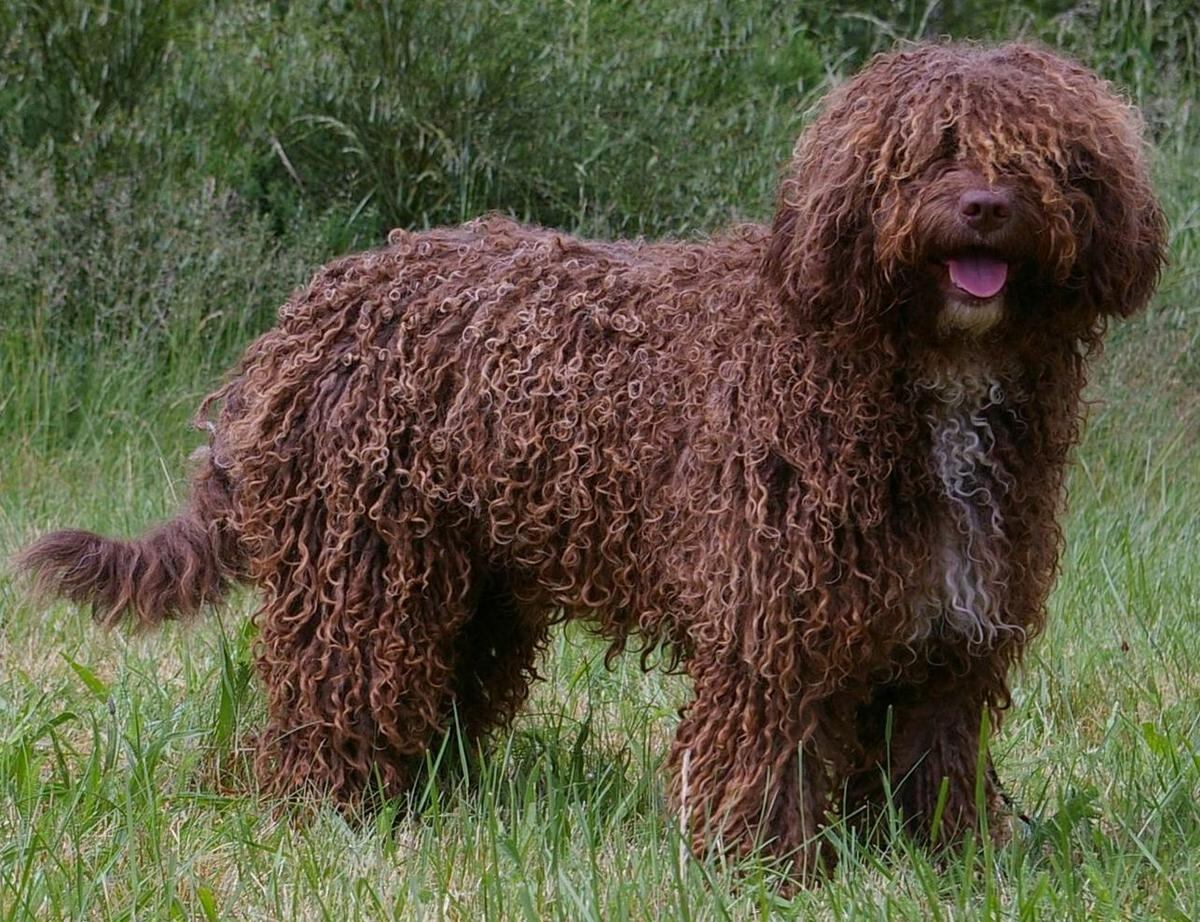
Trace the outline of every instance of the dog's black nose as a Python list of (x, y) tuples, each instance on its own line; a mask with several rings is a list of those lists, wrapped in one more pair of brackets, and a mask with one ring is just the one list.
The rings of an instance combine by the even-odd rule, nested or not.
[(1012, 206), (1010, 195), (1002, 190), (984, 189), (971, 189), (962, 194), (959, 201), (960, 212), (968, 225), (973, 229), (985, 233), (997, 230), (1003, 226), (1011, 216)]

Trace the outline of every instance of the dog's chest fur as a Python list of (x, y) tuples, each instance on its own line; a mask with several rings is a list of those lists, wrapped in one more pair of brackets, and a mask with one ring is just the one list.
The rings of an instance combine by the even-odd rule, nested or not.
[(972, 649), (987, 650), (1003, 635), (1021, 628), (1006, 622), (1004, 607), (1008, 550), (1004, 517), (1004, 498), (1012, 487), (1012, 479), (997, 454), (997, 425), (1011, 419), (1004, 383), (992, 373), (974, 370), (963, 373), (938, 375), (918, 382), (915, 387), (928, 431), (930, 474), (939, 494), (939, 506), (928, 568), (914, 602), (914, 641), (951, 636), (964, 640)]

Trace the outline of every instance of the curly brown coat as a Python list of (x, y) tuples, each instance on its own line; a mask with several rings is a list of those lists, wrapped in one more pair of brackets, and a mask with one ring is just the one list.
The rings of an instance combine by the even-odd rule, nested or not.
[[(745, 225), (700, 243), (589, 242), (493, 216), (453, 229), (391, 233), (386, 248), (334, 261), (290, 301), (200, 413), (212, 435), (184, 514), (131, 543), (62, 531), (36, 542), (21, 558), (49, 590), (92, 604), (106, 624), (126, 613), (147, 624), (218, 601), (230, 579), (260, 587), (258, 666), (270, 703), (256, 767), (264, 783), (279, 793), (310, 789), (352, 806), (367, 792), (402, 793), (419, 758), (455, 715), (472, 735), (506, 724), (524, 701), (552, 621), (585, 617), (622, 650), (631, 635), (676, 657), (695, 684), (670, 753), (671, 793), (700, 850), (715, 842), (739, 852), (758, 842), (803, 864), (833, 804), (877, 801), (888, 783), (919, 832), (940, 812), (946, 838), (977, 823), (976, 776), (984, 712), (995, 722), (1010, 700), (1005, 675), (1042, 622), (1058, 555), (1064, 469), (1077, 435), (1084, 370), (1110, 316), (1132, 314), (1148, 301), (1163, 262), (1165, 224), (1150, 187), (1137, 115), (1086, 68), (1036, 47), (923, 45), (881, 57), (835, 92), (801, 138), (782, 184), (773, 226)], [(984, 781), (989, 808), (997, 795), (990, 771)]]

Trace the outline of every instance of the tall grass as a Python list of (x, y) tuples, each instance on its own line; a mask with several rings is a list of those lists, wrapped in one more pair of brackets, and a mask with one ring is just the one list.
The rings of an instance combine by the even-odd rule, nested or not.
[(36, 609), (0, 567), (0, 919), (327, 918), (719, 919), (732, 918), (1195, 918), (1200, 907), (1200, 672), (1193, 652), (1200, 641), (1200, 444), (1200, 207), (1197, 26), (1189, 0), (1019, 3), (812, 2), (508, 0), (158, 4), (129, 0), (18, 0), (0, 8), (0, 557), (48, 525), (69, 522), (119, 534), (137, 532), (177, 504), (193, 406), (313, 266), (346, 249), (374, 244), (387, 226), (457, 221), (491, 208), (588, 234), (697, 234), (736, 217), (767, 217), (776, 176), (808, 108), (830, 81), (894, 41), (929, 35), (1037, 38), (1075, 53), (1118, 82), (1145, 111), (1156, 148), (1156, 178), (1170, 217), (1172, 263), (1150, 312), (1115, 329), (1092, 390), (1091, 424), (1072, 477), (1068, 549), (1048, 631), (1017, 681), (1015, 709), (997, 743), (1001, 772), (1033, 822), (1003, 851), (975, 844), (953, 859), (927, 853), (898, 836), (885, 848), (838, 826), (829, 833), (841, 862), (821, 889), (783, 898), (770, 867), (752, 859), (736, 867), (688, 857), (662, 799), (661, 759), (686, 687), (627, 661), (606, 672), (595, 643), (579, 630), (559, 633), (528, 711), (487, 753), (467, 752), (451, 734), (411, 798), (362, 829), (321, 810), (303, 816), (258, 798), (244, 766), (246, 738), (261, 721), (262, 697), (250, 674), (249, 599), (196, 627), (139, 638), (98, 634), (70, 608)]

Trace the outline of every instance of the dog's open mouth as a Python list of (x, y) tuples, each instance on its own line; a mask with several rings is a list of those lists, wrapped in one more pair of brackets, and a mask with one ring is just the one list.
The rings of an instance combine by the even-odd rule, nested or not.
[(1002, 292), (1008, 280), (1009, 268), (1008, 262), (992, 254), (984, 252), (973, 252), (947, 258), (945, 263), (950, 283), (956, 291), (982, 302), (990, 301)]
[(973, 336), (982, 334), (994, 328), (1002, 319), (1005, 308), (1005, 292), (1012, 273), (1012, 264), (994, 252), (985, 250), (969, 250), (939, 260), (942, 280), (943, 304), (939, 317), (939, 328), (946, 333), (954, 332)]

